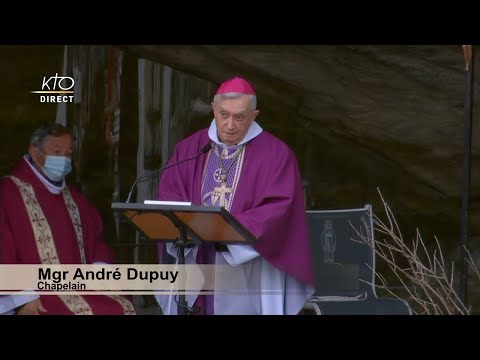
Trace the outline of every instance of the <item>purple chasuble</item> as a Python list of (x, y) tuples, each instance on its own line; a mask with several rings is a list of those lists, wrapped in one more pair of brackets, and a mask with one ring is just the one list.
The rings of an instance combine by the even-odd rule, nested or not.
[[(248, 229), (259, 239), (253, 248), (273, 266), (303, 282), (313, 286), (314, 280), (311, 254), (301, 180), (297, 162), (293, 153), (285, 143), (268, 132), (264, 131), (244, 145), (240, 145), (241, 153), (237, 158), (231, 154), (238, 150), (229, 146), (228, 154), (221, 164), (216, 152), (223, 149), (214, 144), (209, 153), (169, 169), (162, 174), (159, 184), (157, 199), (175, 201), (190, 201), (194, 205), (219, 205), (221, 201), (226, 204), (226, 208)], [(198, 154), (204, 145), (211, 142), (208, 136), (208, 128), (197, 132), (179, 142), (168, 164), (180, 161)], [(205, 248), (212, 246), (201, 244), (196, 259), (197, 263), (211, 263), (211, 258), (215, 259), (214, 249), (205, 252)], [(223, 168), (226, 173), (226, 186), (222, 187), (222, 182), (217, 181)], [(163, 246), (159, 246), (161, 260)]]

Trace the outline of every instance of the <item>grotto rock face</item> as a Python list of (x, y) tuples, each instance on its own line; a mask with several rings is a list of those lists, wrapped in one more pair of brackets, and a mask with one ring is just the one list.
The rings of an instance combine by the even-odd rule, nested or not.
[[(123, 47), (128, 51), (218, 84), (227, 77), (239, 74), (250, 79), (257, 89), (261, 113), (259, 120), (264, 126), (289, 142), (299, 158), (304, 176), (308, 183), (312, 207), (331, 207), (354, 206), (362, 202), (376, 202), (378, 186), (387, 201), (400, 216), (414, 216), (435, 226), (448, 222), (454, 235), (459, 215), (464, 133), (465, 63), (461, 45), (392, 45), (241, 46), (135, 46)], [(474, 99), (474, 115), (472, 135), (471, 223), (475, 232), (480, 232), (480, 151), (478, 113), (479, 106), (478, 79), (476, 75)]]

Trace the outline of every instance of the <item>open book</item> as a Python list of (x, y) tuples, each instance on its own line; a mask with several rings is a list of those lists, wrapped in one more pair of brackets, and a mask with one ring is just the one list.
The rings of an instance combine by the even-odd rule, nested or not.
[(190, 206), (191, 202), (170, 201), (149, 200), (146, 200), (145, 199), (144, 204), (159, 205), (177, 205)]

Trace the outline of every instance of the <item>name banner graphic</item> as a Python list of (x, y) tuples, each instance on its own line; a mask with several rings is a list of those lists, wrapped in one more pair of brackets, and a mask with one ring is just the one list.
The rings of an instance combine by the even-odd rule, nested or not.
[(240, 265), (235, 266), (223, 265), (172, 265), (150, 264), (141, 265), (113, 264), (67, 265), (37, 265), (0, 265), (0, 295), (36, 294), (41, 295), (54, 295), (59, 292), (63, 295), (175, 295), (183, 294), (188, 295), (240, 295), (265, 294), (278, 295), (284, 292), (283, 286), (277, 286), (275, 281), (268, 285), (259, 281), (251, 281), (252, 273), (248, 266)]
[[(222, 273), (222, 266), (208, 265), (139, 265), (93, 264), (91, 265), (0, 265), (0, 295), (33, 292), (37, 294), (42, 293), (49, 294), (53, 291), (71, 292), (82, 291), (82, 295), (93, 290), (96, 295), (100, 292), (108, 292), (110, 295), (112, 291), (124, 293), (167, 292), (212, 291), (216, 287), (222, 287), (215, 279)], [(223, 266), (224, 270), (228, 272), (228, 266)]]

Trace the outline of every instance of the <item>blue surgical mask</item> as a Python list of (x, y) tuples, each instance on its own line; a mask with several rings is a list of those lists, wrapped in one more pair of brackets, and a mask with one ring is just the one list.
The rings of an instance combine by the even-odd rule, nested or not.
[(67, 157), (61, 156), (51, 156), (49, 155), (45, 157), (45, 163), (42, 169), (45, 174), (52, 180), (58, 182), (62, 180), (66, 175), (70, 173), (72, 169), (71, 164), (71, 159)]

